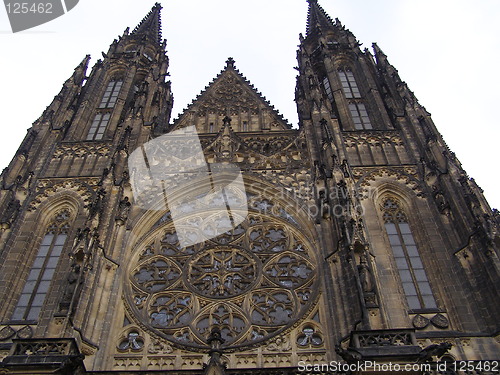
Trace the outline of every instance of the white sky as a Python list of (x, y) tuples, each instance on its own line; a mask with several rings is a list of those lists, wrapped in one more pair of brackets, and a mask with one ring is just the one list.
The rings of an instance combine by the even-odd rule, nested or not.
[[(498, 72), (500, 57), (500, 2), (496, 0), (318, 0), (332, 18), (338, 17), (356, 36), (366, 48), (377, 42), (420, 101), (433, 116), (434, 122), (471, 177), (475, 178), (492, 206), (500, 209), (498, 154), (500, 135), (498, 119), (493, 117), (499, 102), (500, 76)], [(227, 57), (232, 56), (236, 61), (236, 66), (294, 126), (298, 123), (293, 100), (296, 71), (292, 68), (297, 65), (295, 56), (299, 32), (305, 33), (307, 2), (303, 0), (165, 0), (162, 14), (163, 36), (167, 39), (171, 78), (174, 95), (174, 118), (209, 83), (224, 66)], [(1, 112), (0, 169), (7, 166), (31, 124), (39, 117), (86, 54), (92, 54), (91, 66), (128, 25), (133, 29), (153, 5), (155, 1), (119, 0), (80, 0), (79, 4), (67, 14), (51, 22), (17, 34), (12, 34), (5, 10), (0, 8), (0, 108)]]

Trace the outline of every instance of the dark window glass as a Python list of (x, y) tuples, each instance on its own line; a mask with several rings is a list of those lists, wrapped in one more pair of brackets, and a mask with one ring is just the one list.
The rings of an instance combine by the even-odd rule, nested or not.
[(12, 317), (13, 320), (37, 320), (46, 297), (65, 242), (67, 238), (67, 223), (60, 221), (55, 225), (51, 225), (48, 233), (44, 237), (34, 260), (21, 294), (18, 301)]
[(354, 124), (356, 130), (373, 129), (364, 104), (355, 102), (356, 103), (349, 103), (349, 108)]
[(100, 140), (102, 139), (111, 115), (108, 113), (98, 113), (94, 118), (90, 128), (87, 136), (87, 140)]
[(338, 72), (339, 76), (345, 96), (349, 99), (352, 98), (361, 98), (360, 92), (352, 72), (348, 70), (341, 70)]
[(407, 221), (406, 216), (394, 199), (388, 199), (383, 203), (385, 227), (400, 276), (404, 292), (410, 309), (435, 308), (437, 307), (434, 297), (409, 225)]
[(329, 100), (332, 101), (334, 100), (333, 95), (332, 89), (328, 77), (325, 76), (323, 79), (323, 85), (326, 93)]
[(99, 108), (113, 108), (115, 105), (123, 82), (121, 80), (118, 80), (114, 81), (110, 81), (102, 98)]

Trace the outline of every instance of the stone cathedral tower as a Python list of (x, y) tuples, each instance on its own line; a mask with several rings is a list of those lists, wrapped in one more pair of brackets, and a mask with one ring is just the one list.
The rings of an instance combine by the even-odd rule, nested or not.
[[(412, 364), (449, 360), (493, 360), (499, 358), (499, 217), (447, 147), (431, 119), (377, 45), (363, 51), (352, 32), (326, 14), (316, 0), (309, 0), (307, 31), (299, 40), (296, 94), (299, 128), (292, 128), (240, 72), (230, 57), (220, 73), (174, 122), (170, 119), (173, 97), (167, 77), (169, 62), (161, 35), (160, 7), (158, 3), (133, 31), (126, 30), (86, 75), (90, 56), (86, 56), (39, 119), (33, 125), (0, 181), (0, 374), (107, 374), (111, 373), (222, 374), (294, 374), (308, 366), (332, 361)], [(236, 165), (244, 182), (245, 192), (226, 189), (224, 194), (247, 203), (245, 215), (236, 210), (231, 216), (232, 227), (221, 234), (198, 215), (202, 206), (209, 211), (214, 203), (197, 182), (185, 187), (178, 208), (203, 234), (218, 233), (183, 247), (169, 207), (149, 210), (138, 204), (133, 188), (144, 179), (128, 162), (135, 149), (145, 158), (149, 172), (171, 161), (148, 159), (148, 144), (182, 129), (190, 129), (197, 137), (207, 165)], [(187, 146), (181, 142), (172, 146), (174, 154)], [(439, 373), (455, 373), (451, 366)], [(163, 193), (174, 188), (164, 184)]]

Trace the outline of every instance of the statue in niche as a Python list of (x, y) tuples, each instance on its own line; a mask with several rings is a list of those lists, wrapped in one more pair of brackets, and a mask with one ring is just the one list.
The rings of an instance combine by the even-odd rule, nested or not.
[(360, 263), (358, 266), (358, 271), (363, 292), (367, 293), (372, 292), (373, 292), (374, 286), (372, 276), (368, 266), (368, 260), (366, 254), (362, 254), (360, 258)]
[(2, 229), (9, 229), (17, 217), (18, 216), (21, 205), (20, 206), (20, 201), (14, 197), (8, 202), (6, 209), (2, 215), (1, 217), (0, 224)]
[(126, 221), (128, 217), (131, 205), (131, 204), (128, 197), (126, 197), (120, 201), (118, 207), (118, 213), (115, 219), (116, 221), (119, 225), (123, 225)]
[[(66, 282), (64, 293), (61, 301), (59, 306), (61, 312), (68, 313), (71, 306), (72, 301), (77, 301), (81, 290), (80, 286), (83, 282), (83, 278), (81, 274), (81, 268), (79, 264), (73, 263), (67, 277)], [(74, 311), (74, 305), (72, 310)]]

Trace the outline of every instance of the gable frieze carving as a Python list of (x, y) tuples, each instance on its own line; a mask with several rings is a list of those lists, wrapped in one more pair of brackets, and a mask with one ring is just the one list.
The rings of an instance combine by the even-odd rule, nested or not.
[(52, 159), (58, 159), (66, 156), (81, 157), (97, 155), (98, 156), (110, 156), (110, 145), (101, 143), (82, 143), (80, 142), (75, 144), (62, 144), (57, 147), (53, 154)]
[(425, 195), (424, 188), (417, 178), (419, 178), (418, 174), (417, 167), (413, 166), (407, 166), (403, 167), (356, 167), (352, 168), (352, 174), (357, 184), (360, 199), (364, 199), (369, 198), (371, 189), (372, 189), (375, 182), (380, 179), (388, 179), (395, 180), (406, 186), (410, 189), (413, 190), (418, 197), (424, 197)]
[(225, 75), (216, 83), (211, 92), (210, 92), (197, 102), (199, 116), (208, 113), (218, 113), (222, 115), (226, 114), (228, 110), (232, 114), (237, 114), (240, 112), (247, 112), (258, 115), (261, 104), (248, 90), (245, 90), (237, 77), (232, 75)]
[(42, 202), (59, 193), (65, 191), (72, 191), (78, 194), (86, 204), (90, 203), (95, 193), (99, 187), (100, 178), (82, 178), (80, 179), (43, 179), (39, 180), (36, 189), (36, 194), (29, 206), (28, 210), (31, 211), (36, 210)]
[(404, 145), (404, 141), (398, 131), (363, 131), (361, 132), (352, 132), (344, 133), (343, 138), (344, 136), (345, 143), (347, 147), (353, 147), (358, 144), (380, 145), (385, 144), (392, 144), (398, 146)]
[(308, 158), (307, 148), (304, 133), (295, 131), (278, 134), (268, 134), (246, 135), (239, 133), (235, 133), (230, 127), (228, 131), (222, 132), (214, 138), (199, 137), (202, 148), (207, 156), (214, 152), (219, 154), (222, 147), (231, 153), (233, 157), (227, 157), (224, 159), (230, 159), (234, 162), (241, 162), (242, 159), (254, 164), (258, 161), (271, 161), (271, 159), (281, 160), (285, 164), (292, 161), (304, 160)]

